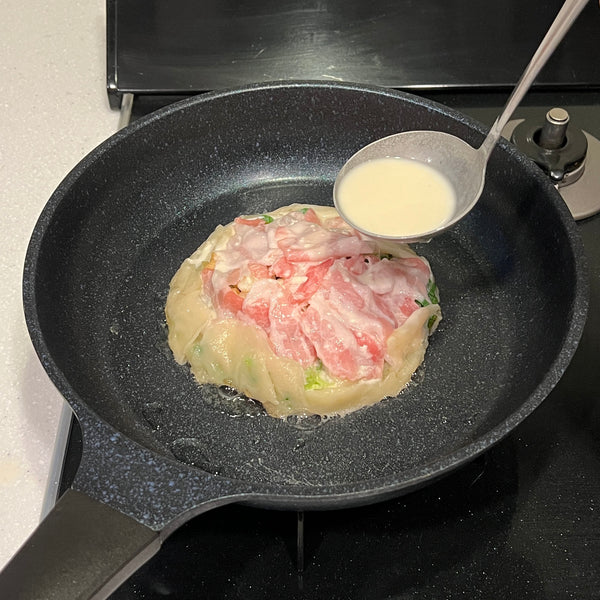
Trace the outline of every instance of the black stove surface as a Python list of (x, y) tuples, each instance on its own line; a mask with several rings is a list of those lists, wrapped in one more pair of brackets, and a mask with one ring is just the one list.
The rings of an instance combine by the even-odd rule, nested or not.
[[(355, 509), (304, 514), (304, 570), (298, 572), (297, 514), (232, 505), (212, 510), (188, 522), (166, 540), (160, 552), (111, 595), (112, 600), (175, 598), (190, 599), (246, 599), (262, 598), (376, 600), (467, 597), (472, 599), (521, 598), (556, 600), (567, 598), (592, 599), (600, 595), (600, 327), (600, 215), (579, 222), (589, 264), (591, 291), (589, 316), (580, 346), (564, 377), (543, 404), (505, 440), (471, 463), (430, 486), (394, 500)], [(557, 103), (569, 109), (573, 123), (600, 137), (600, 99), (596, 92), (573, 94), (531, 94), (515, 117), (538, 116)], [(428, 96), (460, 109), (490, 125), (505, 99), (503, 94), (434, 93)], [(151, 95), (134, 99), (133, 119), (175, 98)], [(66, 487), (77, 463), (78, 432), (74, 425), (63, 483)]]
[[(562, 429), (580, 429), (571, 407), (550, 400), (531, 421), (511, 438), (450, 477), (418, 492), (396, 500), (364, 508), (305, 514), (305, 570), (300, 575), (296, 568), (295, 515), (236, 506), (218, 509), (188, 523), (166, 542), (160, 554), (113, 595), (114, 599), (149, 598), (193, 598), (260, 599), (264, 598), (329, 599), (454, 598), (463, 596), (474, 599), (517, 598), (597, 598), (597, 576), (600, 565), (600, 533), (597, 521), (597, 477), (600, 459), (589, 460), (594, 428), (585, 426), (587, 434), (566, 457), (563, 449), (573, 441)], [(563, 424), (541, 427), (538, 421)], [(599, 433), (600, 422), (596, 419), (595, 434)]]
[[(111, 596), (112, 600), (284, 598), (314, 600), (367, 600), (468, 598), (473, 599), (527, 598), (545, 600), (600, 598), (600, 227), (599, 214), (579, 222), (589, 265), (591, 293), (588, 321), (578, 351), (562, 380), (540, 407), (508, 437), (474, 461), (436, 483), (394, 500), (361, 508), (304, 514), (303, 570), (298, 571), (298, 514), (231, 505), (202, 514), (175, 531), (158, 553)], [(170, 3), (136, 0), (108, 0), (108, 90), (113, 106), (119, 105), (122, 94), (133, 93), (132, 119), (193, 93), (289, 76), (292, 63), (295, 78), (343, 79), (410, 89), (458, 109), (490, 126), (507, 98), (506, 88), (514, 83), (562, 1), (503, 0), (499, 3), (425, 2), (377, 0), (369, 3), (325, 1), (195, 2), (180, 0)], [(590, 3), (514, 117), (540, 119), (553, 105), (569, 109), (571, 122), (600, 138), (600, 63), (595, 59), (600, 31), (600, 13), (596, 2)], [(67, 488), (78, 463), (79, 430), (73, 423), (61, 489)], [(372, 33), (383, 26), (384, 36)], [(468, 46), (453, 44), (461, 38)]]
[[(491, 2), (456, 0), (267, 0), (216, 1), (172, 0), (107, 0), (108, 86), (110, 101), (117, 108), (121, 93), (189, 94), (259, 82), (293, 78), (357, 82), (409, 90), (506, 88), (514, 85), (561, 6), (563, 0), (498, 0)], [(597, 57), (600, 15), (597, 3), (590, 1), (538, 77), (535, 86), (570, 89), (600, 85), (600, 64)]]

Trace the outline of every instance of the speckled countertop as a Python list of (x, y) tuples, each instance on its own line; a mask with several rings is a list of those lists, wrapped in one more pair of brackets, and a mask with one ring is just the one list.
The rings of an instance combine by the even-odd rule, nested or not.
[(21, 296), (22, 266), (30, 234), (45, 203), (60, 181), (83, 156), (117, 129), (118, 113), (110, 110), (105, 89), (105, 0), (57, 0), (50, 2), (43, 0), (4, 0), (0, 6), (0, 70), (2, 81), (0, 124), (0, 197), (2, 210), (0, 244), (0, 310), (2, 314), (0, 344), (0, 559), (0, 569), (35, 528), (39, 520), (48, 480), (59, 419), (64, 402), (47, 377), (34, 352), (25, 326)]

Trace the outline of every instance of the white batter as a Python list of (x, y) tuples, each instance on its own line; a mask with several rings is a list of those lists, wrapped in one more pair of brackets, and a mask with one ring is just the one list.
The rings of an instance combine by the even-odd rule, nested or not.
[(368, 161), (349, 171), (340, 181), (337, 195), (339, 207), (350, 222), (359, 228), (377, 235), (402, 237), (417, 235), (431, 231), (446, 223), (453, 215), (456, 202), (456, 195), (453, 187), (444, 175), (428, 165), (414, 160), (399, 158), (384, 158)]

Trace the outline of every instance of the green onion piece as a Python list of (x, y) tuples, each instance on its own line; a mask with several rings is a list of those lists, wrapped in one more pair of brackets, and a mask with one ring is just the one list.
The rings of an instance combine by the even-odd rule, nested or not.
[(427, 298), (421, 299), (415, 299), (415, 303), (422, 308), (431, 304), (439, 304), (438, 288), (434, 281), (431, 278), (426, 285)]
[(437, 285), (435, 283), (431, 278), (427, 284), (427, 291), (428, 297), (432, 304), (439, 304), (439, 298)]
[(434, 325), (437, 320), (437, 315), (432, 315), (428, 320), (427, 324), (429, 331), (431, 331)]
[(304, 389), (309, 390), (322, 389), (329, 386), (330, 384), (326, 375), (323, 369), (322, 363), (319, 359), (314, 366), (310, 367), (305, 370), (305, 380)]

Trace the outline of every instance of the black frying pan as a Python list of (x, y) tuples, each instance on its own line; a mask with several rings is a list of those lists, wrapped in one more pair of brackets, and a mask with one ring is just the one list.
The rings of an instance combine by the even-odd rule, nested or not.
[(332, 509), (380, 501), (422, 486), (487, 450), (533, 411), (558, 381), (575, 350), (585, 320), (587, 291), (581, 246), (573, 221), (558, 194), (535, 166), (504, 142), (492, 154), (484, 195), (472, 213), (453, 230), (416, 249), (430, 260), (440, 288), (444, 319), (434, 336), (416, 382), (398, 397), (337, 419), (276, 420), (265, 415), (255, 403), (234, 401), (212, 387), (198, 388), (186, 369), (176, 365), (167, 349), (163, 312), (170, 276), (218, 223), (227, 223), (239, 214), (261, 212), (294, 202), (331, 204), (332, 185), (339, 167), (359, 148), (380, 137), (407, 129), (441, 129), (479, 145), (485, 133), (480, 126), (460, 114), (425, 100), (382, 89), (322, 83), (281, 83), (201, 96), (164, 109), (116, 134), (82, 161), (53, 194), (33, 233), (25, 264), (24, 303), (30, 334), (45, 369), (74, 409), (83, 429), (83, 456), (74, 484), (0, 578), (0, 588), (12, 598), (104, 597), (157, 549), (162, 539), (191, 516), (228, 502), (246, 502), (271, 509)]

